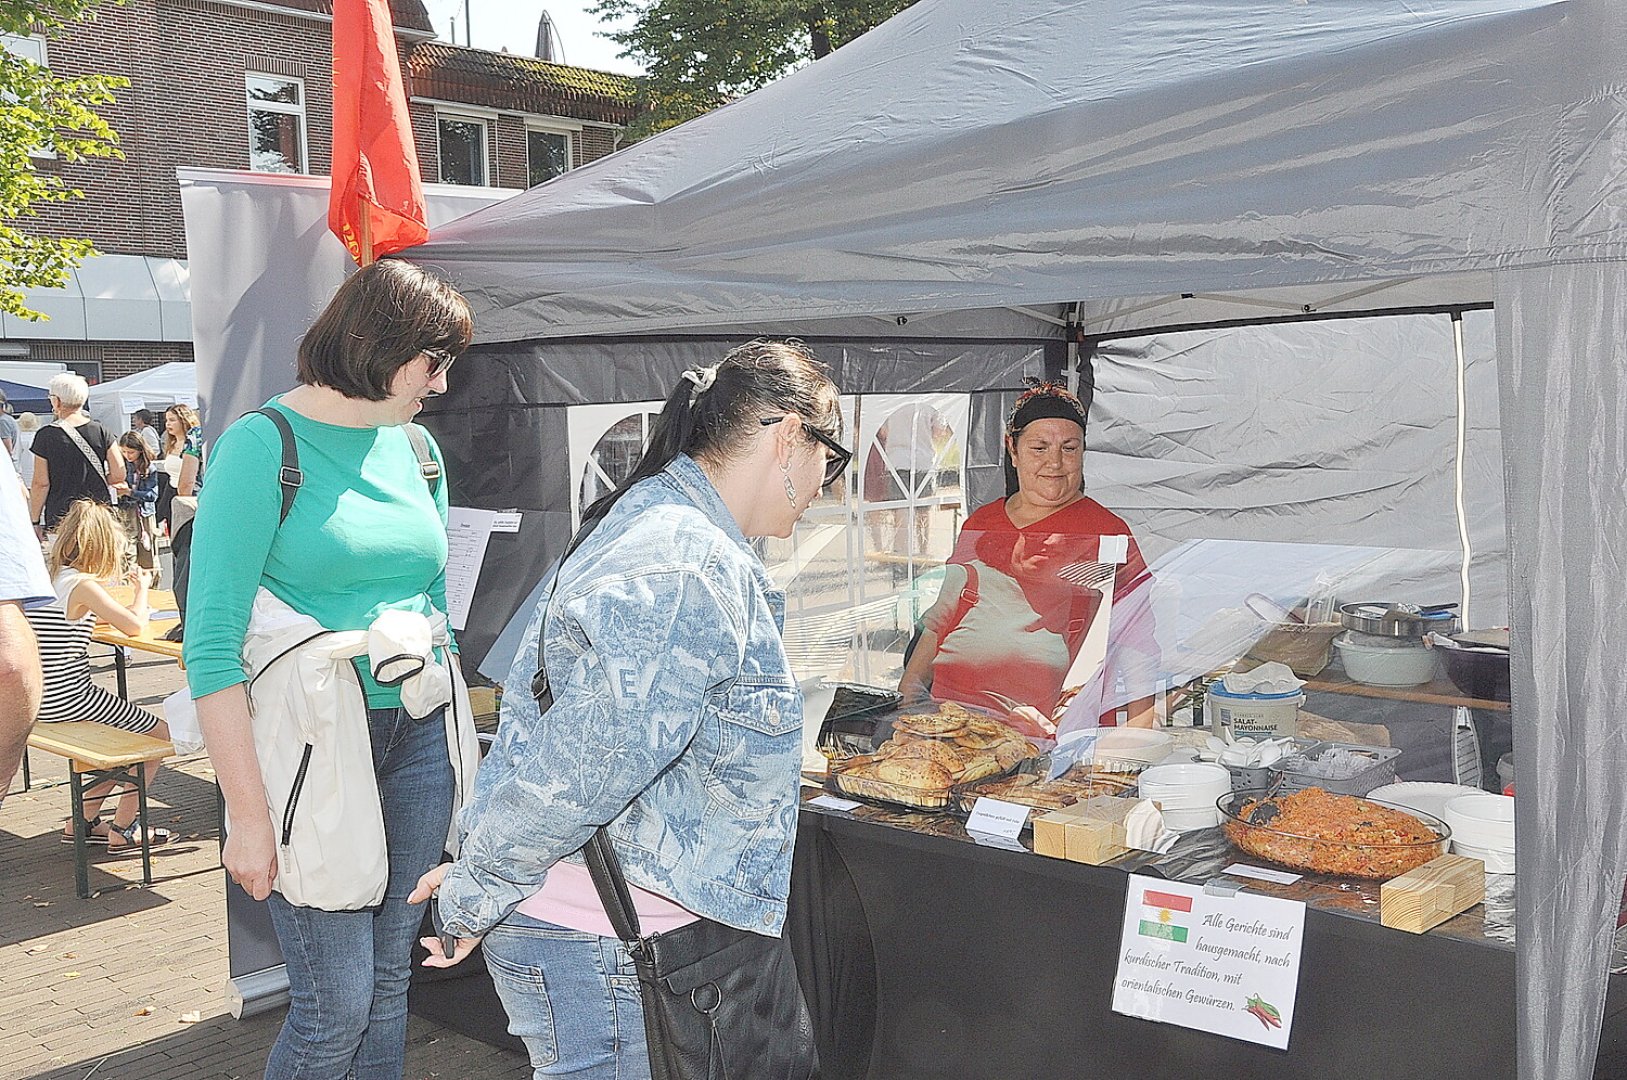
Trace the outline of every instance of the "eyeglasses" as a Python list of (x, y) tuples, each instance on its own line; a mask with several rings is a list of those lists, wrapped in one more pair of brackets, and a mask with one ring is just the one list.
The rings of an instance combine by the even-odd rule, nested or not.
[[(852, 451), (842, 446), (833, 439), (804, 420), (802, 427), (807, 434), (825, 447), (830, 455), (827, 459), (822, 487), (828, 487), (844, 474), (852, 457)], [(760, 425), (766, 428), (785, 419), (783, 415), (760, 418)]]
[(434, 349), (424, 349), (419, 353), (429, 360), (427, 372), (427, 378), (433, 380), (449, 370), (453, 363), (457, 358), (457, 354), (446, 350)]

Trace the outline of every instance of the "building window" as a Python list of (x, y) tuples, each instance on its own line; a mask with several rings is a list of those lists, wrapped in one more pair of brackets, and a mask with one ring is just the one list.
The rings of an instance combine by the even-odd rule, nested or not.
[(437, 113), (439, 146), (440, 180), (444, 183), (477, 186), (488, 186), (487, 134), (488, 124), (483, 118), (449, 113)]
[(305, 99), (302, 80), (287, 77), (250, 74), (245, 77), (250, 147), (250, 167), (254, 172), (303, 173), (307, 171), (306, 151)]
[(535, 186), (560, 175), (571, 168), (569, 135), (561, 132), (528, 128), (527, 133), (528, 186)]

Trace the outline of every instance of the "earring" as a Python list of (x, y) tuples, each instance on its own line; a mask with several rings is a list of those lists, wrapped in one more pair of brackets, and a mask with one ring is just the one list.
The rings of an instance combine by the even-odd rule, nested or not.
[(789, 462), (782, 465), (782, 476), (785, 492), (789, 503), (795, 508), (798, 500), (798, 494), (794, 484), (789, 475)]

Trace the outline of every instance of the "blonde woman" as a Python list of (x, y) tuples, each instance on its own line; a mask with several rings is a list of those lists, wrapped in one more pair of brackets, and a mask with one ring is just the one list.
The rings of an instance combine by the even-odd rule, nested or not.
[(201, 486), (203, 459), (203, 443), (201, 423), (198, 413), (188, 405), (178, 403), (167, 407), (164, 416), (161, 467), (171, 480), (169, 498), (160, 501), (158, 519), (168, 524), (172, 559), (172, 584), (182, 622), (167, 634), (171, 640), (181, 640), (187, 607), (193, 517), (196, 511), (196, 497)]
[[(149, 572), (136, 567), (129, 578), (135, 592), (129, 607), (114, 599), (103, 583), (119, 574), (127, 556), (129, 539), (113, 508), (89, 500), (73, 502), (61, 519), (47, 564), (55, 597), (53, 603), (24, 612), (38, 640), (44, 684), (37, 722), (94, 721), (125, 730), (168, 739), (168, 729), (159, 717), (91, 683), (87, 647), (98, 617), (125, 635), (137, 636), (145, 629), (149, 615)], [(115, 785), (108, 783), (89, 789), (84, 805), (90, 840), (116, 849), (140, 846), (142, 825), (137, 819), (138, 797), (132, 789), (120, 799), (110, 822), (98, 821), (101, 803)], [(164, 829), (146, 828), (151, 844), (168, 843), (172, 835)], [(146, 766), (149, 785), (159, 766), (155, 761)], [(64, 833), (64, 842), (72, 842), (72, 821)]]

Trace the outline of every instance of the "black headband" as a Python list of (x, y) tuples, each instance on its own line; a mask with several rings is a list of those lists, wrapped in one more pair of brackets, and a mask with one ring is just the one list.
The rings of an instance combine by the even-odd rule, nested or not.
[(1007, 434), (1015, 435), (1032, 422), (1040, 419), (1053, 418), (1065, 419), (1078, 424), (1083, 432), (1086, 426), (1086, 417), (1083, 407), (1078, 398), (1063, 388), (1050, 384), (1044, 384), (1024, 393), (1020, 398), (1007, 423)]

